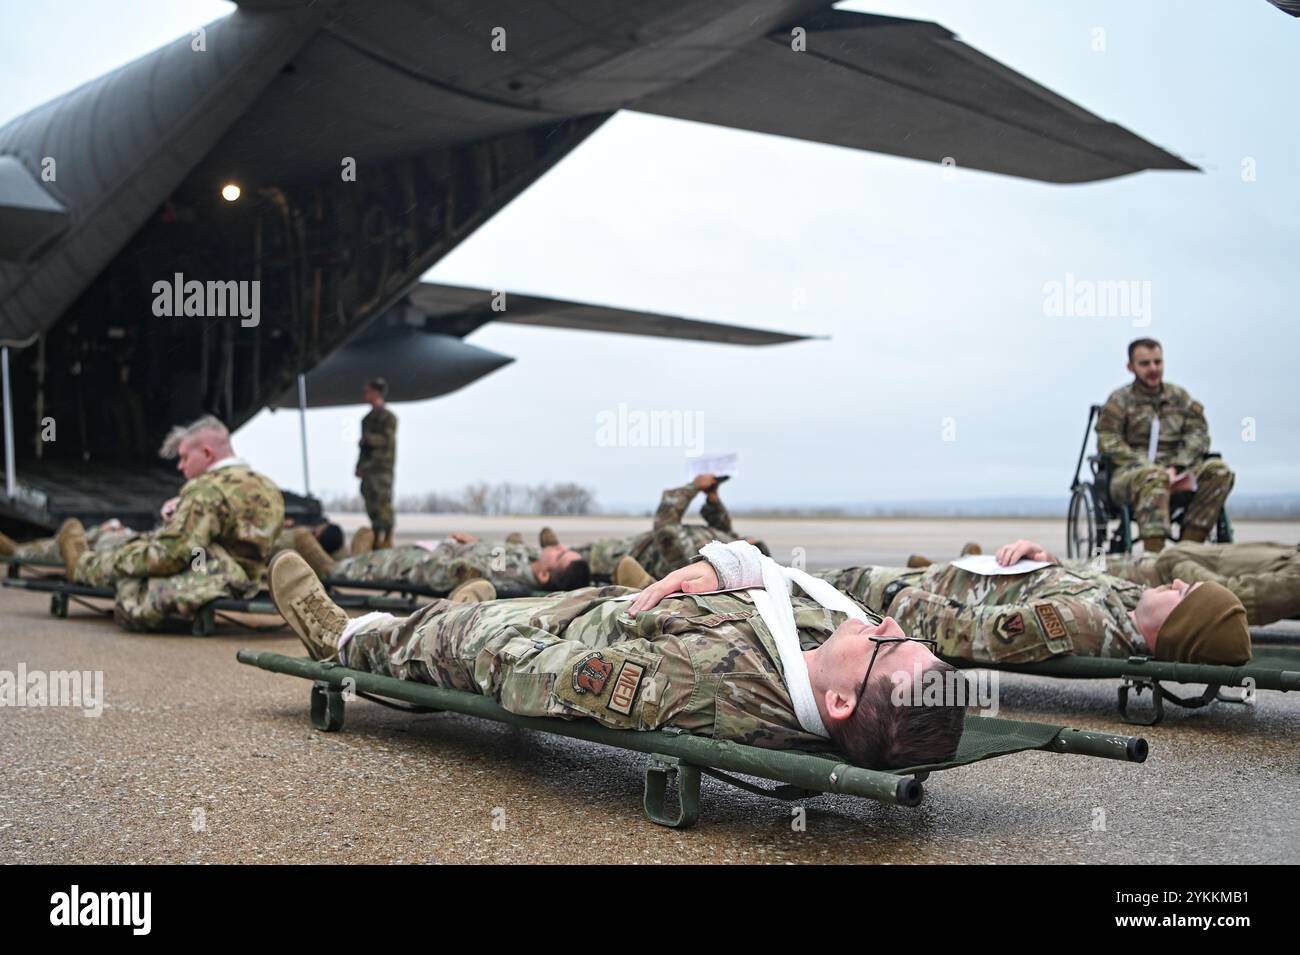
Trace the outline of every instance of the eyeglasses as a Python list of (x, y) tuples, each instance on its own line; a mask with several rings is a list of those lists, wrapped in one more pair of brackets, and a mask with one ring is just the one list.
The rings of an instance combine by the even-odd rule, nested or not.
[(859, 705), (869, 683), (869, 678), (882, 645), (887, 644), (894, 644), (906, 642), (916, 642), (929, 645), (931, 652), (937, 653), (938, 642), (933, 639), (902, 636), (898, 637), (890, 636), (870, 636), (868, 637), (875, 645), (870, 661), (855, 701), (855, 708)]

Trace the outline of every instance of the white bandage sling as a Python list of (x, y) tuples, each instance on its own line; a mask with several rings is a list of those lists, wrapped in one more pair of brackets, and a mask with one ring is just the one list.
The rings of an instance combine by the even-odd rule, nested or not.
[[(805, 593), (826, 609), (841, 612), (870, 626), (876, 623), (857, 604), (826, 581), (812, 576), (801, 570), (781, 566), (746, 541), (737, 541), (726, 544), (715, 540), (699, 551), (718, 572), (720, 588), (724, 590), (746, 589), (775, 642), (798, 721), (805, 731), (826, 738), (830, 738), (816, 704), (798, 635), (791, 598), (791, 584), (798, 584)], [(761, 580), (762, 590), (755, 586)]]

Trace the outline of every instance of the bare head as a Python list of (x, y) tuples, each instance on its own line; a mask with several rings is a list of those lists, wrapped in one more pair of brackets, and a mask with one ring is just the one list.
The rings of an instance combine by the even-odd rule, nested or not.
[(577, 551), (557, 544), (543, 548), (538, 559), (532, 563), (533, 574), (545, 589), (555, 591), (577, 589), (591, 585), (591, 573), (590, 566)]
[(363, 388), (363, 400), (375, 409), (383, 405), (388, 391), (388, 385), (385, 379), (381, 377), (376, 377), (367, 382)]
[(216, 416), (206, 415), (187, 425), (174, 427), (166, 438), (159, 452), (161, 458), (178, 458), (178, 468), (188, 480), (205, 473), (214, 463), (233, 455), (229, 430)]
[[(838, 748), (856, 764), (870, 768), (885, 769), (948, 761), (954, 757), (964, 728), (965, 706), (946, 697), (940, 705), (917, 705), (911, 692), (897, 693), (901, 680), (909, 681), (932, 671), (945, 673), (954, 669), (939, 659), (922, 643), (911, 641), (878, 644), (871, 637), (905, 636), (896, 621), (889, 617), (873, 627), (853, 619), (845, 620), (820, 648), (806, 655), (810, 680), (823, 722)], [(876, 658), (865, 687), (864, 680), (874, 653)]]
[(1148, 338), (1143, 338), (1132, 341), (1128, 348), (1129, 361), (1126, 368), (1135, 375), (1136, 379), (1147, 387), (1153, 389), (1160, 387), (1163, 376), (1163, 358), (1162, 347), (1158, 341)]

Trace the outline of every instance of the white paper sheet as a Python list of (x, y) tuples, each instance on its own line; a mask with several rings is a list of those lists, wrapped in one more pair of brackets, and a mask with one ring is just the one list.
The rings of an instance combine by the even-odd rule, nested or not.
[(1051, 566), (1050, 562), (1043, 561), (1021, 560), (1014, 564), (1005, 567), (998, 564), (995, 555), (970, 555), (951, 561), (952, 565), (972, 573), (985, 576), (1025, 574), (1046, 567)]
[(718, 477), (728, 476), (733, 477), (738, 476), (738, 454), (730, 453), (721, 455), (693, 457), (686, 459), (688, 481), (702, 474), (712, 474)]

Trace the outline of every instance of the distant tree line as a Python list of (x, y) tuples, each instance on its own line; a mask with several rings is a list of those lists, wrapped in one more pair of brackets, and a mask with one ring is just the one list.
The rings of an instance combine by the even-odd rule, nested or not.
[[(593, 489), (571, 482), (551, 484), (523, 485), (506, 482), (493, 484), (478, 482), (467, 486), (460, 492), (431, 492), (423, 494), (398, 496), (394, 502), (399, 512), (456, 513), (483, 515), (531, 515), (564, 516), (587, 515), (596, 512), (596, 497)], [(354, 494), (336, 494), (323, 497), (322, 504), (326, 511), (351, 512), (365, 511), (362, 497)]]

